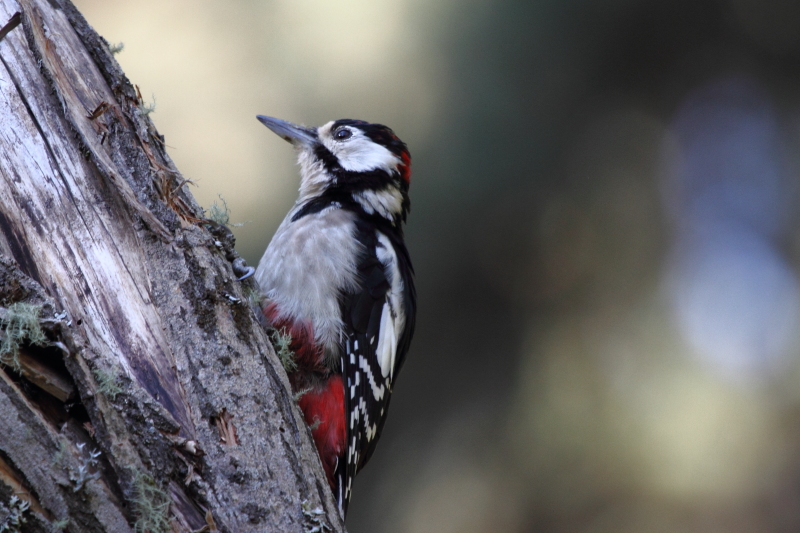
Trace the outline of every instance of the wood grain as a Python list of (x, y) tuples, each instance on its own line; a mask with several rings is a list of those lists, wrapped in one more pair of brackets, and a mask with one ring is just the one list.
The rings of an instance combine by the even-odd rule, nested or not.
[[(237, 282), (230, 266), (233, 239), (225, 227), (202, 222), (203, 215), (167, 154), (152, 122), (139, 111), (140, 99), (103, 42), (67, 0), (0, 0), (0, 26), (19, 12), (23, 21), (0, 41), (0, 257), (0, 307), (24, 300), (42, 304), (47, 333), (63, 358), (57, 368), (35, 349), (23, 350), (21, 372), (6, 369), (0, 388), (0, 409), (14, 417), (1, 419), (0, 456), (38, 497), (31, 527), (45, 527), (48, 521), (70, 520), (72, 531), (131, 531), (145, 510), (141, 497), (142, 479), (150, 479), (169, 502), (169, 524), (173, 531), (194, 531), (214, 523), (220, 531), (307, 531), (302, 503), (322, 508), (333, 531), (344, 531), (308, 431), (289, 392), (287, 379), (247, 298), (253, 286)], [(100, 462), (89, 470), (98, 475), (82, 484), (74, 480), (90, 449), (102, 452)], [(32, 456), (49, 457), (60, 453), (65, 462), (33, 466)], [(77, 504), (89, 497), (96, 504), (79, 512)], [(16, 488), (0, 482), (0, 498)]]

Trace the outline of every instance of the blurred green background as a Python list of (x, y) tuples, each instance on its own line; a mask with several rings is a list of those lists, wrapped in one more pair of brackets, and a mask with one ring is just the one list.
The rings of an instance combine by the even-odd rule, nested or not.
[(314, 126), (340, 117), (388, 124), (409, 144), (414, 164), (407, 242), (416, 266), (419, 301), (418, 330), (395, 394), (379, 452), (356, 482), (348, 524), (350, 532), (797, 532), (800, 528), (800, 330), (798, 188), (800, 133), (800, 4), (793, 0), (589, 1), (375, 0), (140, 0), (76, 0), (79, 9), (107, 40), (126, 44), (118, 59), (130, 78), (157, 107), (152, 116), (181, 172), (196, 183), (193, 193), (206, 208), (222, 194), (230, 208), (240, 251), (254, 266), (294, 199), (298, 181), (292, 149), (253, 118), (260, 113)]

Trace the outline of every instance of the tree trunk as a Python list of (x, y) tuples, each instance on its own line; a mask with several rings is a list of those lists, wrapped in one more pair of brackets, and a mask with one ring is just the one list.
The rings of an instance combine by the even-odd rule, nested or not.
[(141, 99), (119, 68), (108, 47), (67, 0), (0, 0), (0, 325), (0, 531), (140, 532), (185, 531), (345, 531), (309, 433), (293, 400), (284, 371), (251, 304), (257, 294), (253, 280), (237, 281), (230, 262), (236, 258), (232, 235), (225, 227), (205, 219), (164, 149), (163, 142), (143, 110)]

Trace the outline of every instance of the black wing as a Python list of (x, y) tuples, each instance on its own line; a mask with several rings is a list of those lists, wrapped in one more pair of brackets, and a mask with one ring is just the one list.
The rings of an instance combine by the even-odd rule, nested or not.
[[(345, 336), (342, 364), (345, 386), (345, 407), (347, 431), (347, 450), (343, 461), (338, 464), (335, 475), (338, 486), (337, 500), (345, 514), (350, 497), (353, 478), (371, 457), (385, 422), (394, 381), (403, 363), (413, 334), (416, 302), (412, 268), (407, 251), (400, 235), (392, 231), (381, 232), (385, 237), (381, 239), (372, 227), (358, 227), (358, 238), (364, 245), (364, 252), (359, 262), (360, 285), (356, 291), (342, 295), (342, 306)], [(393, 344), (394, 363), (385, 377), (381, 366), (379, 352), (385, 353), (388, 345), (381, 345), (381, 335), (386, 343)], [(398, 335), (387, 335), (389, 319), (388, 311), (393, 321), (402, 319), (403, 325)], [(398, 275), (403, 283), (400, 298), (392, 297), (392, 285)], [(390, 264), (386, 264), (387, 258), (391, 258)]]

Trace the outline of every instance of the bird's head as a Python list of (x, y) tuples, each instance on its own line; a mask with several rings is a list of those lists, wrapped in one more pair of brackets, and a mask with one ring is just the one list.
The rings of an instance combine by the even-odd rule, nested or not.
[(369, 215), (378, 215), (397, 225), (405, 220), (409, 207), (408, 193), (411, 171), (411, 159), (406, 145), (386, 126), (358, 120), (344, 119), (329, 122), (317, 128), (307, 128), (278, 119), (259, 115), (258, 119), (275, 133), (295, 146), (299, 153), (298, 158), (301, 169), (301, 178), (299, 204), (328, 195), (334, 201), (356, 202)]

